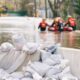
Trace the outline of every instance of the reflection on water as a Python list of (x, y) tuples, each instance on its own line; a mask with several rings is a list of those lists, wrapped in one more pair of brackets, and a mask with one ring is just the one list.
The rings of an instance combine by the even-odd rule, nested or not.
[(21, 28), (23, 27), (17, 27), (15, 28), (14, 26), (14, 28), (10, 26), (2, 28), (4, 27), (0, 26), (0, 44), (7, 41), (10, 42), (11, 42), (11, 35), (12, 37), (13, 33), (20, 32), (18, 33), (23, 33), (27, 41), (32, 42), (36, 42), (36, 41), (42, 45), (40, 46), (45, 46), (43, 47), (51, 45), (58, 43), (61, 43), (61, 46), (66, 47), (76, 48), (80, 49), (80, 32), (73, 32), (75, 31), (71, 32), (47, 32), (49, 31), (44, 32), (40, 32), (36, 31), (38, 32), (34, 31), (34, 26), (33, 28), (31, 27), (30, 26), (25, 28), (26, 27)]
[[(65, 47), (76, 48), (80, 49), (80, 33), (74, 32), (60, 32), (62, 33), (58, 32), (39, 32), (39, 39), (40, 45), (41, 43), (43, 47), (51, 45), (58, 43), (61, 43), (61, 46)], [(0, 33), (0, 44), (4, 42), (8, 42), (6, 41), (11, 42), (11, 36), (14, 34), (12, 33), (7, 32), (4, 32)], [(35, 42), (35, 35), (30, 34), (26, 34), (26, 32), (24, 35), (27, 41), (34, 42)]]
[(62, 43), (60, 44), (64, 47), (76, 48), (80, 49), (80, 33), (74, 32), (60, 32), (62, 33), (58, 32), (43, 32), (39, 34), (40, 36), (40, 43), (46, 45), (44, 44), (48, 45), (51, 44), (49, 45), (53, 44), (51, 45), (58, 43)]

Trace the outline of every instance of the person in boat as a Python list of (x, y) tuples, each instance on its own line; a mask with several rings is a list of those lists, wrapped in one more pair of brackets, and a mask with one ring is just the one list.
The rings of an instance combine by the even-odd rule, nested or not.
[(52, 24), (49, 29), (51, 31), (63, 31), (63, 21), (61, 17), (56, 17), (58, 18), (55, 18)]
[(68, 26), (67, 30), (70, 31), (75, 31), (76, 29), (76, 19), (69, 15), (68, 18), (68, 19), (65, 24), (65, 26)]
[(49, 26), (46, 21), (46, 19), (42, 19), (42, 20), (39, 25), (38, 30), (40, 27), (40, 31), (45, 31), (47, 27), (48, 26)]

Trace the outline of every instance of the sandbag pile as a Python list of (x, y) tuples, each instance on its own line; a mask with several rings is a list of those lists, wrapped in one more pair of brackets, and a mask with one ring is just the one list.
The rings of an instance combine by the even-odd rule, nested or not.
[[(11, 59), (12, 61), (9, 60), (8, 61), (6, 61), (7, 60), (7, 56), (5, 61), (6, 61), (6, 63), (4, 62), (5, 64), (3, 65), (2, 66), (7, 65), (7, 68), (6, 68), (6, 66), (5, 66), (5, 69), (3, 69), (3, 67), (0, 67), (0, 68), (2, 68), (2, 69), (0, 69), (0, 80), (78, 80), (76, 77), (72, 75), (70, 70), (69, 61), (65, 59), (63, 59), (63, 57), (59, 54), (58, 53), (54, 53), (54, 50), (57, 50), (57, 49), (52, 49), (52, 47), (50, 48), (51, 50), (40, 50), (40, 49), (38, 49), (38, 47), (36, 46), (36, 44), (33, 43), (33, 44), (32, 43), (27, 43), (26, 45), (21, 44), (19, 48), (18, 44), (16, 45), (16, 47), (12, 46), (10, 43), (6, 43), (2, 45), (0, 49), (2, 49), (2, 52), (5, 52), (5, 51), (10, 53), (5, 53), (5, 55), (4, 56), (6, 56), (7, 55), (9, 59)], [(29, 55), (33, 55), (33, 53), (35, 54), (37, 50), (37, 54), (40, 53), (39, 60), (37, 60), (33, 62), (31, 60), (29, 60), (28, 65), (26, 61), (26, 65), (22, 65), (22, 70), (19, 71), (15, 71), (17, 68), (20, 67), (22, 63), (24, 63), (25, 62), (26, 56), (29, 54)], [(13, 49), (14, 50), (14, 53), (11, 53)], [(5, 70), (5, 69), (10, 68), (8, 70)], [(15, 40), (17, 42), (17, 39)], [(18, 52), (15, 51), (18, 50)], [(18, 47), (18, 49), (16, 49)], [(55, 48), (54, 46), (53, 48)], [(2, 63), (0, 65), (1, 66)], [(7, 64), (9, 64), (8, 66)], [(26, 45), (28, 45), (26, 46)], [(19, 51), (19, 50), (21, 50)], [(14, 54), (16, 54), (14, 55)], [(2, 60), (4, 60), (2, 59)], [(14, 60), (14, 59), (16, 59)], [(12, 63), (13, 62), (13, 64)], [(6, 64), (6, 63), (8, 63)], [(9, 47), (9, 48), (8, 47)], [(56, 48), (57, 48), (57, 47)], [(52, 50), (52, 51), (51, 50)], [(50, 51), (50, 52), (49, 51)], [(15, 53), (16, 52), (16, 53)], [(12, 56), (12, 57), (11, 57)], [(35, 57), (36, 58), (36, 57)], [(5, 58), (4, 59), (5, 59)], [(11, 58), (12, 58), (12, 59)]]
[(78, 80), (78, 78), (77, 78), (71, 74), (69, 63), (70, 62), (66, 59), (63, 59), (60, 54), (52, 54), (43, 50), (41, 50), (41, 54), (42, 52), (41, 57), (42, 60), (40, 61), (38, 61), (30, 63), (26, 66), (25, 67), (24, 72), (28, 72), (28, 73), (32, 74), (33, 79), (36, 80)]

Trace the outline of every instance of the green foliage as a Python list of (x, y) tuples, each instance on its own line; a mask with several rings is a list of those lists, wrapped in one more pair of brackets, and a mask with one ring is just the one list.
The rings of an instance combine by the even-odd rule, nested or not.
[[(75, 7), (75, 12), (76, 16), (80, 16), (80, 0), (76, 0), (76, 4), (74, 5)], [(80, 19), (77, 19), (77, 29), (80, 29)]]
[(14, 14), (19, 16), (23, 16), (27, 15), (27, 11), (23, 11), (19, 10), (21, 11), (8, 11), (9, 14)]
[(75, 6), (75, 12), (76, 14), (80, 15), (80, 0), (77, 0)]
[(12, 10), (14, 7), (15, 6), (9, 3), (6, 3), (6, 7), (10, 10)]

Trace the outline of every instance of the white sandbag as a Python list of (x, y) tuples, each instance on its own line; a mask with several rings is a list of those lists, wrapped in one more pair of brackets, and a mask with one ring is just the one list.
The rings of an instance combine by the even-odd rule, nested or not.
[(61, 55), (55, 54), (52, 55), (48, 57), (48, 58), (43, 61), (43, 63), (45, 63), (51, 66), (54, 66), (61, 63), (62, 57), (61, 59)]
[(41, 54), (39, 50), (37, 50), (34, 54), (30, 55), (30, 54), (27, 55), (25, 60), (22, 65), (22, 67), (21, 69), (21, 65), (18, 69), (18, 71), (22, 69), (23, 67), (24, 66), (26, 66), (30, 60), (31, 62), (40, 61), (40, 58)]
[(4, 80), (22, 80), (18, 78), (8, 77), (8, 78)]
[(53, 61), (51, 58), (48, 58), (42, 62), (48, 65), (53, 66), (54, 66), (58, 64), (60, 64), (60, 60), (54, 59)]
[(14, 78), (19, 78), (19, 79), (24, 77), (24, 76), (23, 72), (14, 72), (10, 74), (12, 75), (11, 76)]
[(42, 80), (57, 80), (53, 77), (48, 77), (44, 79)]
[(45, 60), (42, 62), (48, 65), (53, 66), (55, 63), (56, 65), (56, 61), (54, 64), (54, 61), (51, 59), (49, 58)]
[(0, 69), (0, 79), (6, 79), (11, 75), (9, 74), (2, 69)]
[(60, 66), (61, 64), (61, 68), (65, 69), (68, 65), (69, 67), (69, 60), (65, 59), (62, 59), (61, 62)]
[(56, 65), (58, 66), (55, 66), (48, 70), (46, 74), (46, 77), (50, 77), (50, 76), (58, 74), (62, 72), (62, 67), (61, 69), (60, 65)]
[(39, 62), (34, 62), (29, 66), (36, 71), (40, 76), (44, 76), (46, 73), (51, 67), (49, 65)]
[(22, 79), (16, 78), (12, 79), (15, 80), (20, 80)]
[[(31, 60), (32, 62), (39, 61), (41, 56), (41, 54), (39, 50), (37, 50), (34, 54), (30, 55), (29, 55), (26, 57), (30, 60), (27, 61)], [(29, 56), (31, 57), (28, 57)]]
[(17, 50), (22, 50), (22, 47), (27, 44), (25, 43), (27, 42), (23, 35), (21, 34), (14, 34), (12, 37), (12, 41), (15, 46)]
[(35, 50), (36, 52), (39, 47), (40, 46), (36, 43), (34, 43), (30, 42), (32, 43), (27, 43), (27, 46), (29, 50), (29, 54), (31, 54), (35, 52)]
[(29, 72), (25, 72), (24, 75), (26, 77), (32, 78), (32, 74)]
[(54, 75), (50, 76), (57, 80), (59, 80), (59, 74)]
[(26, 65), (22, 67), (22, 71), (25, 72), (26, 72), (27, 68), (29, 68), (32, 63), (30, 59)]
[(66, 74), (60, 79), (63, 80), (77, 80), (79, 79), (71, 74)]
[(41, 56), (42, 62), (51, 56), (52, 54), (49, 52), (43, 51), (45, 50), (40, 50), (41, 54)]
[(4, 80), (14, 80), (14, 78), (12, 77), (8, 77), (8, 78)]
[(3, 57), (0, 62), (0, 67), (4, 69), (5, 70), (9, 69), (15, 61), (16, 59), (16, 57), (17, 59), (20, 54), (15, 53), (15, 50), (13, 48), (12, 50), (8, 52), (8, 54)]
[[(2, 43), (1, 46), (0, 52), (1, 50), (0, 54), (1, 53), (6, 55), (3, 55), (0, 59), (0, 68), (7, 69), (8, 69), (10, 65), (9, 66), (10, 62), (11, 62), (12, 65), (12, 62), (11, 61), (13, 61), (9, 59), (13, 59), (10, 57), (12, 57), (14, 52), (14, 48), (12, 44), (8, 42), (4, 42), (6, 43)], [(9, 60), (9, 61), (8, 62), (8, 60)], [(9, 64), (8, 65), (8, 63), (9, 63)]]
[(8, 55), (9, 52), (2, 52), (0, 49), (0, 54), (1, 52), (0, 57), (0, 62), (1, 62), (3, 58), (7, 55)]
[(51, 59), (54, 61), (59, 61), (60, 62), (62, 58), (63, 57), (59, 54), (54, 54), (50, 56), (50, 60)]
[(29, 78), (25, 77), (27, 78), (23, 78), (20, 80), (34, 80), (31, 78)]
[(15, 47), (10, 43), (8, 42), (5, 42), (1, 44), (0, 49), (2, 52), (6, 52), (9, 51)]
[(33, 79), (36, 80), (42, 80), (42, 78), (36, 71), (33, 75)]
[(29, 50), (29, 49), (25, 44), (22, 48), (23, 53), (24, 52), (27, 52), (28, 54)]
[(29, 66), (27, 66), (25, 70), (27, 72), (31, 73), (31, 75), (35, 73), (36, 71), (32, 68)]
[(67, 67), (59, 74), (59, 78), (63, 77), (65, 74), (71, 74), (70, 67), (69, 65), (68, 67)]
[(57, 52), (56, 53), (58, 46), (58, 44), (54, 44), (56, 45), (52, 45), (50, 46), (45, 48), (46, 51), (52, 53), (52, 54), (56, 54)]
[(57, 54), (58, 52), (58, 50), (61, 45), (62, 44), (58, 43), (53, 45), (49, 45), (44, 49), (48, 52), (51, 52), (53, 54)]
[(21, 51), (18, 57), (13, 64), (8, 70), (5, 70), (9, 73), (14, 72), (16, 70), (21, 66), (25, 59), (27, 55), (27, 54)]

